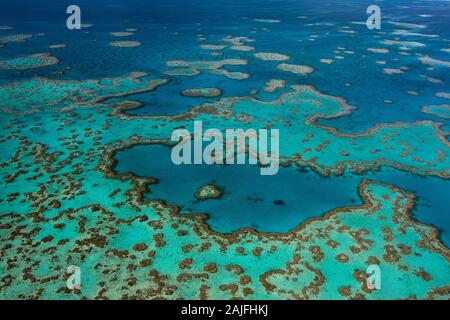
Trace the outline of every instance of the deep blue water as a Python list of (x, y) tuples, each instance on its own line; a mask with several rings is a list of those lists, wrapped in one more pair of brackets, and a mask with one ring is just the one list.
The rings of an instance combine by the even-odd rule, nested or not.
[[(357, 175), (332, 176), (324, 178), (307, 169), (300, 169), (296, 167), (282, 168), (276, 176), (261, 176), (258, 167), (249, 165), (210, 166), (206, 165), (174, 165), (171, 160), (171, 148), (160, 145), (138, 145), (131, 148), (118, 152), (115, 157), (117, 164), (114, 170), (118, 173), (130, 172), (139, 176), (156, 178), (159, 182), (150, 186), (145, 198), (154, 200), (169, 199), (168, 204), (180, 206), (183, 213), (208, 213), (210, 217), (208, 223), (214, 230), (222, 232), (231, 232), (243, 227), (248, 227), (267, 232), (287, 232), (309, 218), (319, 217), (324, 213), (338, 207), (358, 205), (362, 203), (358, 193), (358, 184), (365, 178), (395, 185), (415, 194), (417, 198), (417, 204), (413, 212), (414, 217), (420, 221), (439, 227), (450, 225), (450, 217), (447, 213), (449, 190), (441, 187), (447, 182), (439, 178), (423, 177), (392, 169), (386, 168), (379, 172)], [(197, 201), (194, 194), (200, 186), (213, 182), (225, 191), (223, 197), (217, 200)], [(448, 244), (450, 240), (450, 234), (441, 229), (441, 238)], [(280, 199), (283, 204), (277, 204)]]

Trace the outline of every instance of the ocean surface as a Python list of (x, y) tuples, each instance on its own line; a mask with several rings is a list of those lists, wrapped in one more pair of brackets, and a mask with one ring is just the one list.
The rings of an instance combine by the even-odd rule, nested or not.
[[(142, 195), (143, 200), (159, 200), (180, 209), (180, 214), (207, 213), (206, 225), (214, 232), (228, 234), (247, 228), (264, 233), (284, 234), (333, 210), (364, 205), (364, 200), (359, 190), (361, 182), (368, 180), (391, 185), (416, 196), (410, 213), (414, 221), (437, 228), (439, 239), (447, 248), (450, 244), (449, 118), (450, 80), (450, 1), (376, 1), (382, 10), (382, 30), (368, 30), (366, 9), (374, 1), (356, 0), (335, 1), (285, 0), (221, 0), (215, 1), (193, 0), (106, 0), (88, 1), (0, 0), (0, 98), (2, 135), (6, 138), (1, 145), (2, 161), (9, 163), (15, 152), (26, 146), (15, 142), (16, 136), (23, 136), (24, 140), (45, 145), (51, 154), (67, 156), (76, 151), (85, 154), (115, 150), (108, 168), (103, 162), (107, 156), (75, 162), (58, 162), (65, 178), (77, 176), (69, 171), (78, 168), (95, 171), (71, 186), (83, 185), (83, 193), (65, 197), (49, 171), (32, 180), (5, 182), (0, 215), (31, 213), (43, 203), (28, 206), (38, 189), (61, 202), (61, 216), (98, 202), (101, 206), (106, 191), (96, 191), (97, 184), (111, 193), (114, 189), (127, 190), (126, 186), (108, 176), (129, 173), (141, 178), (154, 178), (158, 182), (145, 186)], [(426, 120), (438, 128), (435, 134), (441, 144), (410, 149), (416, 153), (417, 170), (383, 163), (374, 170), (346, 170), (329, 174), (320, 174), (309, 165), (291, 165), (273, 176), (261, 176), (257, 165), (195, 165), (175, 166), (170, 159), (171, 148), (161, 144), (128, 143), (134, 141), (170, 137), (170, 129), (177, 126), (172, 118), (204, 104), (220, 103), (221, 99), (250, 97), (268, 104), (296, 91), (294, 85), (311, 86), (322, 94), (338, 99), (355, 108), (350, 113), (337, 117), (316, 119), (318, 125), (336, 129), (340, 136), (364, 134), (387, 124), (406, 126)], [(227, 59), (241, 59), (247, 63), (218, 66), (191, 66), (186, 68), (199, 73), (192, 76), (171, 74), (175, 69), (169, 61), (197, 61), (220, 62)], [(71, 3), (80, 6), (83, 29), (70, 31), (66, 27), (66, 9)], [(1, 167), (4, 179), (24, 171), (30, 174), (42, 161), (25, 162)], [(115, 120), (101, 118), (126, 99), (140, 103), (133, 108), (123, 109), (120, 116), (127, 121), (115, 125)], [(429, 156), (431, 152), (440, 152), (443, 169), (428, 175), (420, 159)], [(222, 192), (221, 198), (202, 201), (195, 197), (196, 190), (207, 184), (218, 186)], [(219, 88), (220, 95), (213, 97), (182, 95), (183, 90), (193, 88)], [(313, 72), (303, 75), (283, 71), (276, 67), (281, 63), (311, 67)], [(285, 61), (271, 61), (255, 58), (257, 52), (282, 54), (288, 57)], [(150, 79), (166, 79), (171, 80), (152, 90), (143, 90), (139, 85)], [(93, 145), (82, 137), (89, 130), (109, 133)], [(103, 94), (117, 79), (125, 79), (123, 93)], [(36, 93), (30, 79), (50, 79), (53, 83)], [(127, 201), (104, 200), (104, 210), (119, 210)], [(67, 83), (81, 84), (59, 101), (58, 90), (63, 91)], [(271, 79), (284, 80), (284, 85), (272, 90), (263, 90)], [(73, 134), (80, 143), (71, 149), (62, 142)], [(136, 41), (136, 47), (111, 46), (113, 41)], [(83, 103), (82, 107), (58, 113), (68, 103)], [(425, 106), (440, 106), (442, 113), (424, 112)], [(32, 35), (21, 41), (8, 41), (7, 36)], [(126, 82), (132, 72), (146, 72), (144, 76)], [(401, 137), (407, 142), (424, 138), (419, 135)], [(6, 199), (17, 192), (19, 197), (6, 205)], [(19, 101), (29, 96), (36, 100), (22, 105)], [(98, 118), (89, 113), (98, 104)], [(125, 219), (133, 216), (124, 211), (117, 214)], [(76, 229), (70, 229), (68, 237), (76, 237)], [(138, 228), (134, 239), (144, 239)], [(23, 89), (13, 89), (16, 83), (25, 84)], [(2, 258), (2, 269), (6, 274), (6, 259)], [(29, 57), (36, 54), (48, 54), (47, 58), (35, 57)], [(58, 217), (58, 212), (51, 211), (47, 217)], [(110, 124), (116, 129), (107, 131), (104, 124)], [(235, 73), (228, 77), (216, 70)], [(10, 236), (8, 231), (1, 229), (2, 237)], [(59, 121), (68, 120), (63, 130)], [(48, 56), (56, 58), (58, 63), (47, 60)], [(105, 97), (99, 103), (94, 97)], [(151, 119), (147, 127), (143, 119)], [(431, 171), (437, 164), (428, 164)], [(231, 79), (244, 75), (243, 80)], [(297, 140), (303, 134), (299, 128)]]

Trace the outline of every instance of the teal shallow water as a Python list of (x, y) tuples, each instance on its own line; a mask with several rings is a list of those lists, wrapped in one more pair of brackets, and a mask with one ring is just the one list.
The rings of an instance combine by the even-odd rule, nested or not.
[[(369, 1), (299, 1), (222, 0), (206, 4), (204, 0), (124, 1), (117, 0), (79, 1), (85, 22), (93, 25), (76, 33), (64, 28), (65, 3), (43, 1), (17, 0), (2, 8), (0, 15), (0, 30), (0, 67), (0, 108), (0, 176), (3, 182), (0, 197), (0, 298), (78, 299), (82, 298), (247, 299), (351, 299), (448, 298), (450, 226), (448, 202), (449, 171), (448, 118), (422, 112), (424, 106), (448, 104), (449, 74), (450, 6), (446, 1), (383, 1), (383, 30), (372, 32), (362, 24)], [(250, 166), (172, 166), (167, 147), (143, 145), (149, 139), (167, 139), (177, 126), (191, 127), (193, 119), (140, 117), (147, 116), (177, 115), (206, 102), (217, 102), (214, 108), (192, 114), (210, 127), (260, 127), (269, 124), (281, 129), (283, 156), (302, 155), (301, 167), (281, 168), (278, 176), (260, 177), (258, 168)], [(276, 61), (262, 61), (254, 56), (254, 52), (273, 52), (290, 56), (286, 63), (311, 66), (315, 71), (305, 76), (281, 71)], [(357, 108), (343, 117), (316, 121), (338, 129), (337, 133), (312, 125), (309, 116), (342, 112), (343, 103), (322, 93), (342, 98)], [(364, 285), (368, 265), (379, 264), (383, 274), (383, 290), (370, 291)], [(215, 183), (225, 192), (219, 200), (197, 201), (193, 193), (205, 183)], [(155, 177), (160, 181), (148, 187), (143, 199), (159, 199), (182, 208), (180, 216), (160, 204), (140, 201), (139, 192), (147, 177)], [(79, 265), (83, 275), (80, 293), (66, 289), (67, 266)], [(183, 89), (220, 88), (223, 96), (211, 98), (185, 97), (180, 94)], [(167, 62), (175, 60), (198, 67), (189, 75), (176, 75), (177, 69)], [(117, 111), (124, 99), (139, 101), (142, 105), (122, 115)], [(140, 41), (143, 45), (133, 48), (110, 47), (109, 42), (120, 40)], [(379, 127), (362, 136), (345, 136), (342, 132), (359, 133), (380, 123), (405, 123)], [(274, 79), (286, 81), (283, 87), (268, 93), (267, 82)], [(356, 173), (371, 167), (366, 162), (385, 163), (379, 172)], [(240, 51), (231, 47), (239, 36), (243, 45), (254, 47), (252, 51)], [(224, 59), (239, 59), (240, 63), (226, 65), (216, 70), (214, 65)], [(109, 34), (131, 28), (133, 35), (122, 38)], [(139, 178), (112, 175), (110, 171), (135, 173)], [(206, 224), (199, 218), (185, 213), (209, 213)], [(237, 103), (228, 106), (224, 97), (240, 97)], [(225, 49), (206, 49), (200, 45), (227, 45)], [(117, 149), (115, 168), (107, 157)], [(411, 41), (407, 49), (391, 41)], [(235, 120), (219, 112), (224, 109), (235, 114)], [(33, 54), (50, 53), (51, 61)], [(441, 244), (430, 224), (439, 229)], [(241, 80), (226, 77), (236, 71)], [(245, 113), (254, 116), (249, 122), (243, 121)], [(415, 25), (395, 25), (390, 22), (407, 22)], [(313, 85), (315, 90), (291, 85)], [(246, 227), (259, 231), (235, 232)], [(285, 92), (294, 93), (275, 101)], [(417, 120), (434, 121), (414, 125)], [(388, 49), (381, 53), (368, 48)], [(241, 99), (249, 95), (259, 100)], [(323, 177), (309, 168), (330, 176)]]
[[(447, 198), (449, 194), (446, 188), (447, 181), (443, 179), (419, 176), (408, 173), (385, 168), (380, 172), (358, 175), (350, 175), (323, 177), (307, 169), (301, 169), (294, 166), (289, 168), (281, 168), (279, 174), (272, 176), (261, 176), (258, 166), (244, 165), (213, 166), (203, 165), (174, 165), (171, 160), (171, 148), (160, 145), (139, 145), (116, 153), (115, 158), (117, 163), (114, 169), (118, 174), (129, 172), (138, 176), (155, 178), (159, 182), (149, 186), (149, 191), (145, 193), (145, 198), (151, 200), (166, 200), (167, 204), (180, 206), (182, 213), (207, 213), (210, 218), (208, 222), (212, 229), (219, 232), (228, 233), (247, 227), (263, 232), (283, 233), (292, 229), (311, 218), (316, 218), (335, 208), (362, 204), (356, 187), (365, 178), (392, 184), (410, 191), (417, 196), (417, 206), (413, 213), (418, 220), (436, 226), (443, 226), (450, 223), (448, 215), (442, 214), (448, 208)], [(198, 202), (195, 196), (197, 189), (206, 184), (215, 184), (224, 190), (223, 198)], [(446, 244), (450, 243), (449, 234), (442, 229), (441, 238)], [(277, 204), (277, 200), (281, 200), (283, 204)]]

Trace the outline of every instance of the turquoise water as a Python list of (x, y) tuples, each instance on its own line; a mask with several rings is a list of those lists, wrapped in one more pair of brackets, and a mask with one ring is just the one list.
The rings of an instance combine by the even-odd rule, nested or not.
[[(365, 178), (392, 184), (414, 193), (419, 198), (413, 213), (417, 220), (439, 227), (450, 224), (450, 217), (442, 213), (447, 211), (449, 193), (445, 186), (447, 181), (437, 178), (423, 177), (400, 171), (385, 168), (380, 172), (361, 175), (350, 175), (322, 177), (310, 170), (294, 167), (282, 168), (276, 176), (261, 176), (258, 166), (244, 165), (213, 166), (203, 165), (174, 165), (171, 160), (171, 148), (159, 145), (140, 145), (117, 153), (115, 157), (117, 161), (115, 172), (120, 173), (129, 172), (139, 176), (156, 178), (158, 182), (149, 186), (149, 190), (145, 194), (145, 198), (151, 200), (165, 200), (168, 204), (179, 206), (183, 213), (207, 213), (209, 217), (208, 223), (214, 231), (229, 233), (245, 227), (253, 228), (259, 231), (280, 233), (289, 231), (308, 219), (320, 217), (324, 213), (340, 207), (360, 205), (361, 201), (357, 192), (359, 183)], [(205, 184), (216, 184), (224, 191), (223, 198), (199, 202), (195, 197), (196, 190)], [(441, 227), (441, 239), (446, 243), (450, 243), (449, 233)], [(277, 200), (281, 200), (283, 204), (277, 204)]]
[[(48, 46), (57, 43), (66, 43), (68, 48), (51, 50), (62, 60), (60, 66), (22, 72), (0, 71), (4, 81), (39, 75), (50, 75), (53, 71), (68, 68), (63, 75), (52, 75), (52, 77), (72, 79), (120, 76), (132, 71), (143, 70), (157, 74), (168, 69), (165, 65), (165, 61), (178, 59), (191, 60), (249, 57), (254, 53), (225, 50), (221, 57), (211, 57), (208, 50), (199, 49), (199, 44), (216, 42), (227, 35), (238, 36), (244, 35), (256, 40), (257, 51), (279, 52), (291, 56), (289, 63), (310, 65), (318, 71), (303, 78), (275, 70), (276, 63), (256, 60), (240, 70), (252, 75), (247, 81), (227, 81), (222, 77), (201, 75), (211, 86), (218, 85), (227, 97), (249, 95), (250, 90), (261, 88), (268, 79), (275, 78), (287, 79), (288, 84), (306, 84), (315, 86), (325, 93), (346, 98), (350, 104), (358, 107), (351, 116), (334, 120), (330, 124), (346, 131), (358, 132), (380, 122), (411, 121), (426, 119), (445, 122), (447, 121), (419, 112), (423, 105), (447, 103), (446, 99), (436, 97), (434, 93), (447, 90), (450, 77), (446, 67), (437, 67), (428, 71), (429, 66), (419, 62), (415, 54), (432, 54), (434, 59), (448, 60), (448, 53), (440, 50), (447, 48), (450, 35), (448, 17), (450, 10), (445, 2), (408, 6), (410, 1), (389, 1), (383, 4), (383, 35), (375, 34), (362, 25), (352, 24), (366, 20), (365, 10), (371, 1), (348, 1), (336, 4), (334, 0), (321, 2), (320, 6), (310, 1), (272, 1), (261, 4), (255, 0), (236, 5), (234, 0), (226, 0), (205, 4), (203, 0), (179, 1), (132, 1), (125, 4), (121, 1), (80, 1), (83, 13), (83, 23), (91, 23), (96, 26), (83, 32), (68, 32), (65, 28), (65, 2), (42, 2), (19, 0), (4, 7), (0, 17), (3, 25), (14, 24), (14, 33), (35, 31), (46, 34), (19, 44), (12, 43), (0, 50), (0, 57), (5, 57), (49, 51)], [(159, 99), (144, 95), (141, 100), (150, 102), (148, 107), (132, 113), (153, 114), (160, 112), (174, 114), (195, 104), (195, 100), (181, 102), (171, 94), (169, 98), (163, 93)], [(132, 40), (143, 41), (145, 45), (132, 49), (111, 48), (106, 45), (116, 39), (107, 33), (127, 28), (138, 28)], [(403, 21), (425, 25), (427, 29), (419, 29), (419, 33), (436, 34), (436, 38), (390, 35), (396, 29), (408, 29), (392, 25), (387, 21)], [(427, 45), (407, 51), (411, 56), (402, 56), (396, 46), (382, 45), (380, 41), (397, 39), (404, 41), (418, 41)], [(175, 92), (181, 87), (189, 87), (200, 82), (194, 77), (177, 77), (166, 90)], [(398, 68), (402, 66), (409, 67), (408, 71), (400, 75), (387, 75), (382, 72), (383, 68)], [(320, 63), (320, 59), (334, 58), (337, 54), (346, 58), (328, 65)], [(390, 48), (390, 54), (369, 53), (366, 48)], [(260, 23), (251, 18), (280, 19), (280, 23)], [(336, 53), (338, 46), (354, 52), (354, 54)], [(356, 34), (341, 33), (342, 26), (355, 30)], [(425, 77), (440, 79), (443, 83), (429, 83)], [(207, 40), (199, 42), (198, 35), (207, 35)], [(406, 91), (418, 91), (418, 96), (410, 96)], [(429, 14), (432, 18), (422, 18), (420, 14)], [(375, 64), (379, 60), (386, 61), (386, 65)], [(309, 40), (310, 35), (319, 36), (313, 41)], [(385, 104), (383, 100), (392, 100), (392, 104)], [(0, 31), (4, 35), (13, 31)], [(302, 20), (298, 16), (310, 17)]]
[[(364, 24), (369, 0), (330, 1), (296, 0), (147, 0), (79, 0), (83, 23), (91, 26), (71, 32), (65, 26), (69, 1), (17, 0), (12, 2), (0, 1), (0, 176), (3, 185), (0, 194), (0, 298), (78, 299), (82, 298), (247, 299), (351, 299), (448, 298), (450, 226), (449, 195), (450, 119), (421, 111), (425, 106), (450, 104), (450, 3), (446, 1), (415, 1), (397, 0), (378, 2), (382, 9), (382, 30), (370, 31)], [(300, 164), (281, 169), (276, 176), (261, 176), (259, 167), (247, 165), (213, 166), (175, 166), (170, 159), (170, 148), (159, 144), (149, 145), (149, 140), (168, 139), (175, 127), (191, 128), (193, 120), (203, 120), (205, 127), (261, 128), (267, 125), (280, 129), (283, 156), (296, 158)], [(376, 261), (383, 269), (385, 288), (378, 291), (367, 291), (356, 276)], [(80, 293), (66, 290), (67, 266), (79, 265), (84, 276)], [(199, 201), (194, 194), (204, 184), (216, 184), (224, 194), (218, 199)], [(189, 97), (181, 94), (184, 89), (219, 88), (221, 95), (213, 97)], [(140, 201), (139, 191), (146, 178), (158, 179), (144, 190), (143, 200), (157, 200), (180, 208), (181, 217), (160, 203)], [(279, 63), (309, 66), (314, 71), (304, 76), (280, 70)], [(262, 61), (253, 54), (262, 52), (288, 55), (287, 61)], [(191, 75), (174, 75), (173, 60), (195, 67)], [(354, 108), (347, 114), (329, 119), (321, 117), (311, 124), (311, 116), (334, 115), (345, 108), (343, 100)], [(111, 41), (138, 41), (140, 46), (130, 48), (112, 47)], [(138, 102), (132, 110), (118, 111), (124, 100)], [(272, 92), (266, 84), (275, 79), (285, 84)], [(209, 214), (205, 224), (191, 212)], [(131, 32), (128, 37), (116, 37), (111, 32)]]
[[(185, 213), (207, 213), (211, 216), (208, 224), (216, 231), (228, 233), (244, 227), (250, 227), (262, 232), (286, 232), (295, 227), (301, 222), (338, 207), (360, 204), (360, 200), (356, 191), (357, 184), (345, 177), (323, 179), (313, 172), (291, 169), (283, 169), (275, 176), (261, 176), (258, 166), (242, 165), (214, 166), (202, 165), (174, 165), (170, 160), (171, 148), (162, 146), (138, 146), (118, 153), (116, 157), (118, 163), (115, 169), (118, 173), (130, 172), (140, 176), (153, 177), (158, 179), (158, 184), (150, 186), (145, 196), (148, 199), (170, 199), (167, 204), (180, 205)], [(216, 184), (223, 190), (224, 194), (220, 200), (197, 201), (195, 197), (195, 191), (203, 185), (209, 183)], [(275, 204), (281, 200), (284, 204)]]

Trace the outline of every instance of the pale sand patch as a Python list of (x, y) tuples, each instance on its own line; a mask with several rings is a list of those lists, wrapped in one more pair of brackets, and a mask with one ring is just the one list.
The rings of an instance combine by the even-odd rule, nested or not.
[(277, 66), (277, 70), (278, 69), (282, 71), (289, 72), (300, 75), (307, 75), (313, 72), (314, 70), (313, 68), (308, 66), (302, 65), (298, 65), (282, 63)]
[(403, 47), (410, 48), (422, 47), (426, 46), (425, 44), (415, 41), (405, 41), (391, 40), (387, 40), (387, 39), (382, 42), (383, 43), (387, 45), (395, 45)]
[(254, 18), (256, 19), (252, 19), (257, 22), (270, 23), (280, 23), (281, 21), (282, 20), (272, 19), (266, 19)]
[[(307, 26), (332, 26), (336, 25), (334, 23), (324, 22), (320, 22), (316, 23), (309, 23), (305, 25)], [(342, 27), (345, 28), (349, 28), (347, 27)]]
[(450, 93), (446, 92), (439, 92), (435, 94), (436, 96), (441, 98), (450, 99)]
[(201, 48), (207, 50), (222, 50), (226, 48), (228, 46), (224, 45), (214, 45), (208, 44), (207, 44), (200, 45)]
[(394, 25), (402, 27), (412, 29), (423, 29), (427, 27), (424, 25), (410, 23), (396, 22), (391, 21), (387, 23)]
[(376, 53), (385, 54), (389, 53), (389, 50), (384, 48), (367, 48), (367, 52), (368, 51)]
[(255, 58), (266, 61), (285, 61), (289, 59), (290, 58), (289, 56), (277, 53), (270, 53), (264, 52), (254, 53)]
[(109, 46), (116, 47), (125, 47), (129, 48), (141, 46), (142, 44), (141, 42), (137, 41), (114, 41), (116, 42), (111, 42), (110, 41)]
[(66, 44), (54, 44), (49, 46), (50, 49), (54, 49), (65, 48), (66, 46)]
[(235, 80), (244, 80), (250, 78), (250, 75), (246, 73), (240, 72), (231, 72), (227, 70), (223, 69), (212, 69), (214, 70), (210, 70), (210, 72), (211, 74), (220, 75), (227, 77), (228, 79)]
[(244, 45), (244, 42), (255, 42), (255, 40), (244, 36), (236, 37), (228, 36), (220, 40), (230, 43), (235, 46), (239, 46)]
[(320, 61), (321, 63), (330, 64), (334, 62), (334, 60), (332, 59), (320, 59)]
[(419, 57), (419, 59), (423, 64), (434, 65), (449, 67), (450, 67), (450, 62), (431, 58), (430, 56), (426, 55), (427, 56)]
[(357, 32), (353, 30), (342, 30), (342, 29), (338, 31), (341, 33), (355, 34)]
[(367, 24), (367, 22), (353, 21), (349, 23), (352, 23), (350, 24), (358, 25), (362, 25), (366, 26)]
[(407, 36), (427, 37), (432, 38), (440, 37), (437, 35), (431, 34), (427, 34), (411, 32), (407, 30), (395, 30), (395, 31), (390, 34), (396, 35)]
[(109, 33), (111, 36), (118, 37), (128, 37), (134, 35), (134, 33), (132, 32), (111, 32)]
[(384, 73), (389, 74), (400, 74), (405, 73), (400, 69), (388, 68), (384, 68), (383, 71)]
[(428, 81), (431, 83), (437, 84), (441, 84), (444, 82), (441, 80), (436, 78), (428, 77), (427, 80)]
[(235, 45), (230, 47), (230, 50), (241, 51), (245, 52), (254, 51), (255, 49), (255, 48), (251, 46), (241, 45), (235, 46)]

